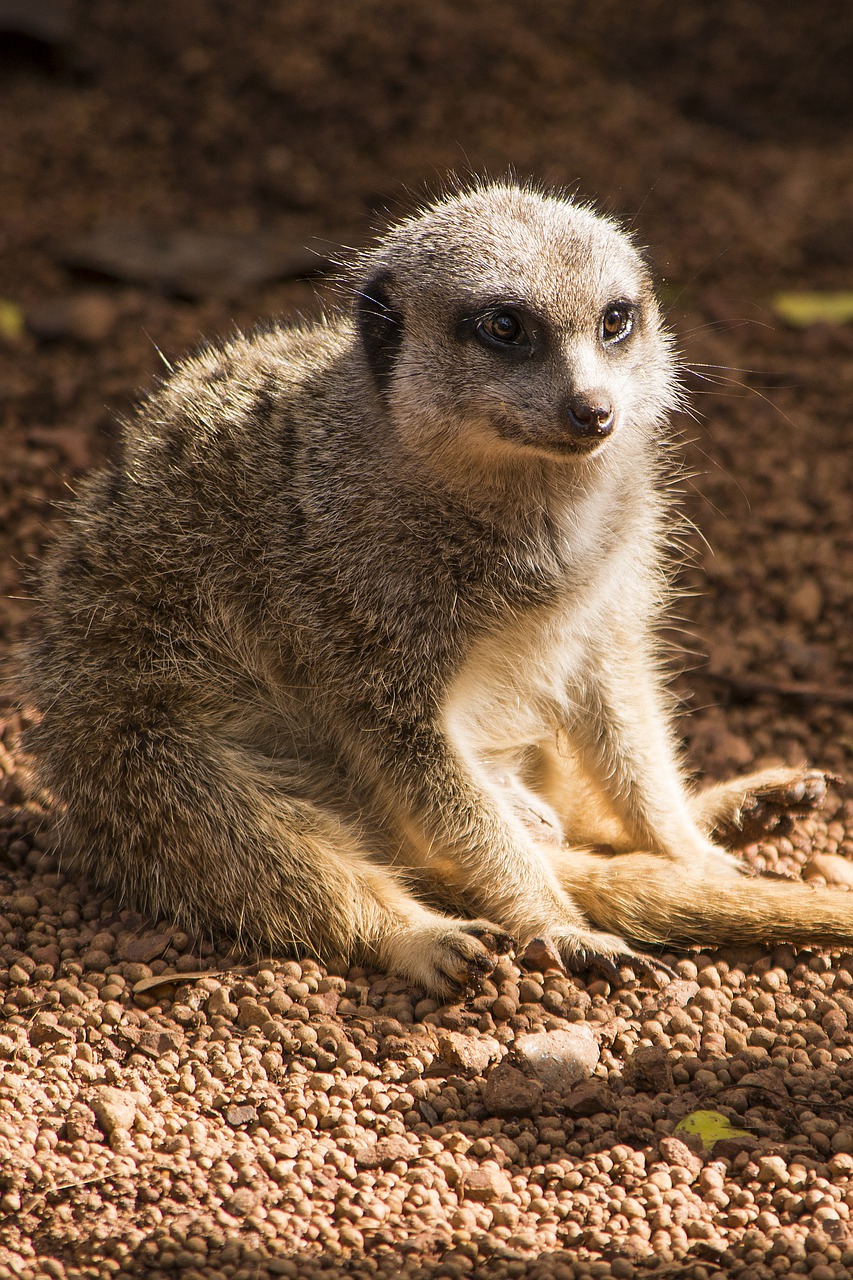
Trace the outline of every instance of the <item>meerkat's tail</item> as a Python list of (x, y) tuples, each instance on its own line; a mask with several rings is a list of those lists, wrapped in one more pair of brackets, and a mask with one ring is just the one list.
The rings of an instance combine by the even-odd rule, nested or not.
[(806, 944), (853, 944), (853, 893), (774, 878), (745, 875), (720, 863), (691, 868), (645, 853), (606, 855), (567, 850), (558, 863), (561, 883), (595, 926), (650, 946), (711, 945), (787, 942)]

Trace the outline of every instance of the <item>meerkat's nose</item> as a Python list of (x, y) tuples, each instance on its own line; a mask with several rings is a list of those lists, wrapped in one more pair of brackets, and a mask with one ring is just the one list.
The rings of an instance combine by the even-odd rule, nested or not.
[(614, 414), (612, 406), (604, 398), (593, 393), (592, 395), (574, 394), (567, 401), (566, 410), (572, 432), (579, 437), (601, 439), (606, 438), (612, 431), (614, 424)]

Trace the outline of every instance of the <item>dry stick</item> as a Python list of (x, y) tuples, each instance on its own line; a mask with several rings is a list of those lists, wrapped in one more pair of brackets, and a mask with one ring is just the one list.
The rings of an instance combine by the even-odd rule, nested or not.
[(742, 675), (732, 675), (723, 672), (706, 669), (695, 673), (714, 683), (728, 687), (735, 692), (749, 696), (768, 694), (807, 701), (816, 701), (845, 706), (853, 706), (853, 689), (844, 689), (837, 687), (828, 687), (815, 684), (771, 680)]
[(37, 1203), (51, 1195), (70, 1189), (77, 1189), (98, 1183), (104, 1183), (111, 1175), (106, 1171), (102, 1173), (81, 1179), (72, 1180), (32, 1192), (22, 1204), (20, 1210), (10, 1212), (4, 1215), (4, 1220), (16, 1213), (29, 1213)]

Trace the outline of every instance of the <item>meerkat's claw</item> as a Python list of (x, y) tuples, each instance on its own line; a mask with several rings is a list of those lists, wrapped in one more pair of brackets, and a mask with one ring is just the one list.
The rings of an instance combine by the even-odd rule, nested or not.
[(509, 954), (516, 948), (516, 939), (510, 934), (498, 928), (487, 921), (475, 920), (470, 923), (468, 930), (473, 936), (479, 939), (488, 951), (498, 956)]
[(678, 980), (680, 976), (674, 969), (657, 956), (635, 951), (631, 956), (625, 958), (625, 963), (634, 968), (638, 968), (658, 981), (658, 985), (662, 985), (660, 980), (662, 975), (671, 980)]
[(668, 965), (654, 956), (635, 951), (626, 946), (621, 953), (613, 956), (601, 954), (578, 956), (572, 963), (571, 967), (576, 971), (593, 968), (615, 987), (623, 987), (626, 983), (620, 971), (620, 966), (626, 966), (635, 970), (639, 969), (642, 973), (654, 977), (660, 986), (662, 974), (671, 980), (678, 979), (678, 974)]
[(781, 803), (789, 803), (791, 808), (802, 808), (806, 810), (811, 810), (820, 807), (825, 801), (829, 783), (837, 780), (834, 775), (829, 775), (819, 770), (807, 770), (797, 784), (791, 788), (791, 797), (789, 801), (783, 799)]
[(616, 986), (621, 985), (621, 980), (616, 963), (608, 957), (602, 956), (592, 956), (584, 959), (577, 958), (571, 966), (569, 972), (583, 972), (589, 970), (593, 970), (600, 974), (605, 980)]
[(616, 962), (621, 961), (632, 964), (636, 958), (635, 952), (623, 939), (615, 935), (592, 930), (586, 931), (579, 930), (575, 932), (551, 935), (560, 953), (564, 965), (569, 972), (579, 972), (590, 967), (606, 967), (609, 975), (616, 972)]

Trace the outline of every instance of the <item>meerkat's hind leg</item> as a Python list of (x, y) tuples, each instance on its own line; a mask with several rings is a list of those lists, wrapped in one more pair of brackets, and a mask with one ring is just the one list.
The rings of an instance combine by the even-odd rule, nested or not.
[(418, 900), (397, 873), (374, 857), (357, 826), (316, 801), (317, 778), (310, 778), (298, 762), (275, 758), (225, 737), (186, 708), (137, 705), (131, 718), (110, 705), (100, 707), (95, 733), (78, 714), (53, 715), (34, 730), (45, 780), (67, 802), (67, 831), (79, 865), (100, 882), (119, 889), (142, 910), (180, 920), (186, 927), (223, 929), (247, 945), (286, 954), (296, 949), (384, 968), (436, 996), (447, 997), (480, 981), (510, 940), (496, 924), (445, 917)]
[(693, 796), (690, 803), (691, 812), (701, 830), (718, 838), (727, 844), (743, 845), (774, 829), (786, 818), (806, 815), (820, 807), (826, 796), (827, 776), (819, 770), (783, 766), (767, 769), (710, 786)]

